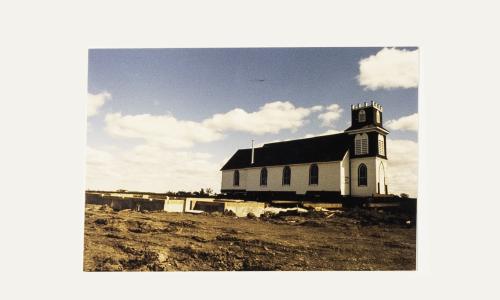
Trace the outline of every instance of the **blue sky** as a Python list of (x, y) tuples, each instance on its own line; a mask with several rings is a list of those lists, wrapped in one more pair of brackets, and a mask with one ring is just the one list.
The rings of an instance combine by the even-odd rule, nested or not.
[[(350, 123), (350, 104), (374, 100), (384, 107), (384, 121), (395, 120), (416, 114), (418, 109), (418, 89), (414, 83), (406, 84), (398, 72), (393, 72), (388, 80), (380, 83), (362, 84), (358, 78), (361, 72), (360, 61), (372, 57), (374, 62), (367, 66), (366, 77), (385, 78), (386, 74), (379, 75), (380, 64), (386, 69), (406, 63), (406, 54), (419, 52), (415, 47), (393, 49), (385, 54), (382, 48), (254, 48), (194, 49), (89, 49), (88, 92), (93, 95), (110, 94), (97, 108), (98, 112), (88, 118), (89, 127), (87, 145), (94, 150), (105, 151), (111, 156), (116, 152), (124, 153), (145, 144), (152, 145), (149, 140), (125, 133), (130, 127), (111, 133), (108, 115), (121, 113), (115, 120), (124, 126), (125, 116), (159, 116), (169, 116), (178, 121), (190, 121), (200, 123), (218, 114), (224, 114), (238, 108), (250, 113), (259, 111), (262, 106), (278, 101), (291, 103), (293, 107), (309, 109), (314, 106), (322, 106), (323, 111), (311, 112), (304, 117), (299, 117), (300, 124), (291, 125), (277, 130), (265, 129), (257, 133), (247, 129), (232, 130), (229, 125), (219, 130), (221, 137), (183, 147), (183, 151), (209, 154), (211, 163), (219, 166), (239, 148), (248, 148), (253, 138), (257, 143), (296, 138), (324, 133), (328, 130), (344, 130)], [(417, 142), (417, 130), (409, 129), (404, 125), (389, 127), (391, 139)], [(326, 127), (318, 116), (333, 104), (338, 104), (336, 111), (343, 110)], [(177, 190), (176, 186), (166, 185), (157, 189)], [(174, 151), (168, 146), (162, 148), (165, 152)], [(211, 180), (209, 184), (215, 185), (216, 180)]]

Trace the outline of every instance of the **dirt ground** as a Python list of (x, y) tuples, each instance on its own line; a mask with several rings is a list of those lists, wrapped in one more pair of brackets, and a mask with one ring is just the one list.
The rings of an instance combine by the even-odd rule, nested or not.
[(276, 217), (242, 218), (220, 214), (204, 214), (200, 215), (160, 212), (114, 211), (106, 206), (87, 204), (85, 214), (84, 271), (191, 271), (276, 270), (414, 270), (416, 263), (416, 228), (401, 221), (381, 211), (374, 213), (310, 213), (298, 216), (289, 215)]

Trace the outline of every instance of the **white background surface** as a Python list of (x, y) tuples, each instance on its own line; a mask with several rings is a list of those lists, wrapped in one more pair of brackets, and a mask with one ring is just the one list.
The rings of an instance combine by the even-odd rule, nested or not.
[[(228, 298), (320, 299), (351, 298), (380, 299), (421, 299), (425, 297), (498, 298), (499, 217), (498, 109), (500, 78), (498, 30), (498, 8), (493, 1), (431, 1), (350, 1), (342, 4), (331, 1), (254, 1), (195, 1), (163, 2), (141, 1), (136, 6), (127, 1), (7, 1), (0, 4), (0, 94), (1, 162), (0, 270), (1, 276), (0, 298), (5, 299), (147, 299), (151, 297)], [(342, 272), (98, 273), (83, 273), (84, 176), (87, 69), (87, 48), (154, 47), (393, 46), (419, 46), (421, 51), (420, 118), (420, 160), (418, 246), (418, 272)]]

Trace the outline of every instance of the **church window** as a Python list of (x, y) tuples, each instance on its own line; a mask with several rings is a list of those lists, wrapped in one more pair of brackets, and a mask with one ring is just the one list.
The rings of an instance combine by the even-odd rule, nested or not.
[(358, 186), (367, 186), (367, 168), (365, 164), (361, 164), (358, 168)]
[(379, 155), (385, 155), (385, 151), (384, 138), (382, 135), (379, 135), (378, 138), (378, 151)]
[(365, 110), (360, 110), (358, 113), (358, 122), (365, 122), (366, 120), (366, 115)]
[(291, 177), (291, 170), (289, 166), (285, 166), (283, 169), (282, 185), (290, 185)]
[(239, 186), (239, 176), (240, 178), (239, 174), (240, 175), (238, 170), (235, 170), (233, 176), (233, 185), (235, 186)]
[(317, 165), (315, 164), (314, 164), (310, 166), (309, 175), (309, 184), (312, 185), (318, 184), (319, 178), (319, 170)]
[(263, 186), (267, 186), (267, 170), (266, 168), (262, 168), (261, 170), (260, 177), (260, 185)]
[(368, 154), (368, 135), (365, 133), (361, 134), (356, 135), (355, 140), (355, 155), (361, 155)]

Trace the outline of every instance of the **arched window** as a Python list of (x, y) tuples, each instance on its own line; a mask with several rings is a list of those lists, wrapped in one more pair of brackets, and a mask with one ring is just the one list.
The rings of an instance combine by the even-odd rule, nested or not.
[(319, 170), (317, 165), (316, 164), (312, 164), (310, 167), (309, 174), (309, 184), (311, 185), (318, 184)]
[(267, 186), (267, 170), (266, 168), (262, 168), (261, 170), (260, 177), (260, 185), (263, 186)]
[(367, 168), (365, 164), (360, 164), (358, 168), (358, 186), (367, 186)]
[(290, 185), (291, 177), (291, 170), (289, 166), (285, 166), (283, 169), (282, 185)]
[(366, 115), (365, 110), (360, 110), (358, 113), (358, 122), (365, 122), (366, 120)]
[(379, 111), (377, 109), (376, 114), (376, 123), (379, 123), (380, 125), (381, 121), (381, 116)]
[(233, 176), (233, 185), (235, 186), (239, 186), (239, 171), (237, 170), (235, 170)]

